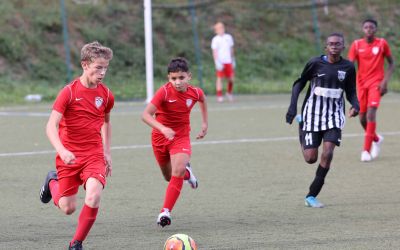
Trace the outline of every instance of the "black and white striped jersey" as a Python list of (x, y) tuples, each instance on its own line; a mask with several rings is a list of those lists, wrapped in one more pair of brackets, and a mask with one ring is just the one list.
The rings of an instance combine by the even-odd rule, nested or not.
[[(341, 60), (335, 63), (328, 63), (326, 56), (322, 56), (313, 58), (307, 63), (299, 79), (295, 80), (294, 87), (298, 83), (301, 91), (309, 80), (310, 84), (302, 106), (302, 110), (303, 131), (322, 131), (334, 128), (338, 128), (343, 129), (345, 122), (345, 105), (344, 94), (346, 94), (346, 98), (358, 112), (359, 106), (356, 93), (356, 74), (354, 64), (348, 60), (341, 58)], [(295, 98), (295, 105), (297, 105), (297, 99), (299, 92)], [(293, 94), (292, 101), (293, 103)]]

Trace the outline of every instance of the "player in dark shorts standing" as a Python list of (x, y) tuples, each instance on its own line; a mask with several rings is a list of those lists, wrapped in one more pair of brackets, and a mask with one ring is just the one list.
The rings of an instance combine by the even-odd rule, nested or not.
[(191, 75), (187, 61), (183, 58), (176, 58), (171, 60), (168, 66), (168, 78), (169, 82), (160, 87), (152, 100), (145, 109), (142, 115), (142, 120), (152, 128), (152, 145), (154, 154), (165, 180), (169, 182), (166, 192), (163, 206), (157, 219), (157, 224), (163, 227), (171, 224), (171, 212), (180, 194), (184, 179), (190, 184), (193, 189), (198, 188), (198, 183), (197, 179), (194, 175), (189, 163), (191, 154), (190, 131), (190, 113), (197, 101), (199, 103), (202, 119), (201, 131), (197, 135), (196, 139), (201, 139), (207, 134), (208, 124), (208, 115), (205, 95), (201, 89), (190, 85)]
[[(46, 127), (47, 136), (56, 150), (56, 171), (49, 171), (40, 192), (40, 200), (44, 203), (48, 203), (53, 198), (54, 204), (64, 213), (70, 216), (77, 208), (77, 194), (80, 186), (83, 185), (86, 191), (84, 204), (80, 213), (75, 234), (69, 245), (69, 249), (74, 250), (82, 249), (82, 244), (89, 232), (96, 219), (100, 203), (101, 195), (106, 183), (106, 177), (111, 175), (112, 170), (110, 149), (111, 133), (110, 112), (114, 105), (114, 97), (111, 91), (101, 82), (104, 78), (108, 68), (109, 62), (113, 56), (112, 49), (102, 46), (98, 41), (83, 46), (81, 53), (81, 65), (83, 69), (82, 75), (71, 82), (62, 89), (55, 100), (51, 114)], [(46, 224), (52, 224), (49, 220)]]
[[(364, 38), (355, 40), (352, 44), (348, 56), (350, 61), (357, 62), (358, 67), (357, 78), (357, 92), (360, 105), (360, 122), (365, 132), (364, 143), (363, 150), (361, 154), (361, 161), (368, 162), (378, 157), (383, 140), (383, 136), (376, 134), (376, 115), (380, 102), (381, 96), (385, 95), (387, 91), (387, 85), (394, 71), (394, 62), (389, 45), (384, 38), (375, 37), (378, 24), (376, 20), (368, 19), (363, 22)], [(384, 62), (385, 57), (389, 65), (385, 75)]]
[(344, 94), (352, 106), (349, 112), (349, 116), (353, 117), (357, 115), (359, 110), (359, 105), (356, 94), (356, 88), (355, 83), (356, 79), (355, 70), (353, 63), (341, 57), (341, 53), (344, 49), (344, 38), (342, 34), (338, 33), (333, 33), (326, 39), (326, 53), (328, 54), (313, 58), (307, 63), (300, 77), (293, 84), (290, 106), (286, 115), (286, 122), (291, 124), (297, 112), (297, 103), (299, 95), (306, 85), (308, 81), (311, 81), (301, 109), (301, 119), (299, 125), (299, 135), (301, 147), (304, 158), (307, 163), (312, 164), (318, 160), (318, 149), (323, 140), (323, 148), (319, 165), (318, 166), (315, 177), (309, 188), (309, 192), (306, 196), (305, 201), (306, 206), (318, 208), (325, 206), (317, 200), (317, 196), (321, 190), (330, 167), (333, 156), (335, 146), (340, 146), (341, 140), (341, 132), (345, 123), (345, 105)]

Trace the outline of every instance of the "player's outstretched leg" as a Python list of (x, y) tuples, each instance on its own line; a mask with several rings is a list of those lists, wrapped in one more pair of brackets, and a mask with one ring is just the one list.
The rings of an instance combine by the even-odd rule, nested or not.
[(163, 227), (167, 226), (171, 224), (171, 216), (168, 208), (163, 208), (163, 210), (159, 215), (157, 219), (157, 224)]
[(189, 183), (192, 188), (193, 189), (197, 189), (198, 185), (198, 181), (194, 174), (192, 169), (190, 163), (187, 163), (186, 167), (186, 171), (185, 176), (184, 178), (187, 183)]
[(81, 250), (83, 249), (82, 244), (82, 242), (77, 240), (75, 241), (71, 244), (70, 244), (68, 249), (71, 250)]
[(318, 208), (323, 208), (324, 206), (316, 197), (319, 193), (321, 191), (322, 187), (324, 184), (325, 178), (329, 170), (329, 168), (325, 168), (320, 165), (319, 165), (317, 169), (315, 177), (309, 188), (309, 192), (306, 197), (305, 200), (305, 205), (309, 207)]
[(48, 203), (52, 198), (51, 191), (50, 193), (50, 188), (49, 184), (51, 180), (57, 180), (57, 176), (56, 171), (49, 171), (42, 186), (40, 190), (40, 199), (42, 203)]

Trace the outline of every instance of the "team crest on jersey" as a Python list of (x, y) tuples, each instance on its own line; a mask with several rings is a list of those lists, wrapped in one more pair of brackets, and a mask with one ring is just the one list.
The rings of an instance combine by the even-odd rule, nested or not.
[(186, 99), (186, 103), (187, 107), (190, 107), (191, 106), (193, 102), (192, 99)]
[(95, 97), (95, 105), (98, 109), (99, 108), (102, 106), (103, 102), (103, 98), (101, 97)]
[(376, 46), (372, 48), (372, 52), (375, 56), (376, 55), (379, 53), (379, 47)]
[(339, 81), (343, 81), (345, 79), (346, 73), (347, 72), (338, 70), (338, 77)]

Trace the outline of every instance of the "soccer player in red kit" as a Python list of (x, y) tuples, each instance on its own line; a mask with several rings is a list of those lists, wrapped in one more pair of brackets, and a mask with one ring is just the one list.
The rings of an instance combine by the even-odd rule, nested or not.
[(206, 135), (208, 127), (208, 113), (205, 95), (201, 89), (190, 85), (191, 75), (187, 61), (183, 58), (176, 58), (171, 60), (168, 66), (168, 80), (170, 81), (159, 88), (151, 102), (147, 105), (142, 115), (142, 120), (152, 128), (152, 145), (154, 154), (165, 180), (169, 182), (166, 192), (163, 206), (156, 222), (163, 227), (171, 224), (171, 212), (180, 194), (184, 179), (188, 182), (194, 190), (198, 187), (198, 183), (189, 164), (191, 154), (190, 131), (190, 112), (196, 102), (199, 102), (202, 118), (202, 123), (201, 130), (195, 139), (201, 139)]
[(40, 200), (44, 203), (48, 203), (52, 198), (54, 203), (63, 213), (70, 215), (76, 210), (77, 194), (80, 185), (84, 186), (86, 192), (84, 204), (79, 217), (75, 234), (69, 244), (69, 249), (82, 249), (82, 244), (96, 219), (102, 191), (106, 183), (106, 177), (111, 176), (112, 167), (111, 163), (110, 146), (111, 135), (110, 112), (114, 104), (114, 98), (112, 92), (101, 82), (104, 78), (113, 54), (111, 49), (103, 46), (96, 41), (83, 46), (81, 53), (81, 65), (83, 69), (83, 74), (64, 87), (59, 93), (55, 101), (46, 129), (47, 136), (56, 150), (56, 171), (49, 172), (40, 191)]
[[(366, 162), (370, 161), (378, 156), (383, 137), (376, 134), (376, 115), (380, 102), (381, 96), (387, 93), (387, 88), (388, 82), (392, 75), (394, 70), (394, 63), (388, 43), (384, 38), (379, 38), (375, 37), (378, 25), (376, 20), (368, 19), (363, 22), (362, 28), (364, 33), (364, 38), (356, 40), (352, 43), (348, 56), (350, 61), (357, 62), (358, 66), (357, 79), (357, 93), (360, 105), (360, 122), (365, 131), (365, 137), (363, 150), (361, 156), (361, 161)], [(385, 57), (389, 65), (385, 75), (384, 64)]]

